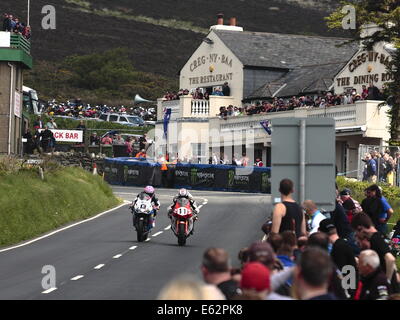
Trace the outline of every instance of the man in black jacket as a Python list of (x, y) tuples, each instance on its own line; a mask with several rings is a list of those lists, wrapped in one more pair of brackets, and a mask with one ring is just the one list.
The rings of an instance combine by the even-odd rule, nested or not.
[(45, 130), (40, 133), (41, 141), (41, 146), (44, 152), (48, 152), (48, 148), (49, 150), (51, 140), (54, 139), (54, 136), (51, 130), (49, 130), (47, 124), (45, 127)]
[(377, 226), (381, 223), (379, 221), (379, 216), (382, 211), (383, 213), (383, 207), (381, 199), (382, 195), (382, 194), (379, 188), (380, 187), (375, 184), (374, 184), (365, 189), (366, 198), (362, 201), (361, 206), (363, 210), (363, 212), (367, 214), (371, 219), (374, 225)]
[(361, 276), (361, 280), (358, 289), (359, 296), (355, 296), (361, 300), (387, 300), (391, 293), (389, 284), (387, 278), (385, 274), (380, 268), (380, 260), (378, 255), (375, 251), (371, 250), (365, 250), (361, 252), (359, 259), (359, 271)]
[(4, 20), (3, 21), (3, 29), (1, 30), (6, 31), (11, 31), (11, 25), (10, 21), (11, 22), (8, 14), (6, 13), (4, 13), (3, 16)]
[(223, 86), (222, 87), (222, 91), (224, 96), (230, 96), (231, 92), (230, 94), (231, 91), (230, 88), (228, 84), (228, 82), (225, 82)]

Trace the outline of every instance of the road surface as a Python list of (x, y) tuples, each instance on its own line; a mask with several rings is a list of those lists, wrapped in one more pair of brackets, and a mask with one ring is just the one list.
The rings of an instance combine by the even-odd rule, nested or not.
[[(140, 243), (136, 242), (136, 233), (132, 226), (131, 214), (126, 205), (95, 219), (78, 225), (25, 246), (6, 251), (0, 250), (0, 299), (20, 299), (24, 300), (39, 299), (57, 300), (64, 299), (119, 299), (150, 300), (155, 299), (160, 290), (172, 277), (185, 273), (194, 274), (201, 278), (200, 268), (202, 255), (207, 247), (223, 247), (230, 253), (234, 267), (238, 265), (237, 253), (240, 249), (263, 237), (261, 226), (271, 211), (270, 196), (265, 195), (200, 191), (192, 191), (199, 205), (203, 205), (195, 229), (194, 235), (189, 238), (185, 247), (179, 247), (175, 236), (169, 228), (170, 224), (166, 213), (174, 194), (174, 190), (157, 190), (161, 205), (156, 225), (148, 242)], [(56, 273), (56, 289), (44, 290), (42, 286), (42, 280), (45, 275), (41, 273), (44, 266), (54, 266)], [(115, 193), (126, 200), (131, 200), (142, 189), (131, 187), (113, 187)]]

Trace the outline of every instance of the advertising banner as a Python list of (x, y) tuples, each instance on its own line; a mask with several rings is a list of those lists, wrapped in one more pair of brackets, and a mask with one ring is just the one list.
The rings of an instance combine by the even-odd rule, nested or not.
[(164, 179), (160, 164), (124, 158), (118, 159), (105, 159), (105, 179), (108, 183), (130, 186), (139, 186), (152, 185), (156, 187), (164, 187), (196, 189), (201, 190), (229, 191), (267, 193), (271, 193), (270, 168), (260, 168), (256, 167), (247, 175), (240, 173), (236, 166), (212, 165), (202, 165), (186, 164), (168, 165), (168, 170), (164, 172)]

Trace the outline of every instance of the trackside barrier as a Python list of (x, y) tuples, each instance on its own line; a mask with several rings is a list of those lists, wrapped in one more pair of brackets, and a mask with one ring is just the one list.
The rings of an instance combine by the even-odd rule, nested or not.
[(270, 168), (264, 168), (254, 167), (252, 171), (247, 174), (241, 174), (237, 166), (217, 165), (185, 164), (168, 165), (168, 170), (164, 171), (161, 170), (161, 164), (152, 162), (145, 159), (127, 158), (106, 158), (104, 164), (104, 177), (107, 182), (114, 185), (135, 186), (139, 186), (152, 185), (156, 187), (175, 188), (183, 188), (198, 190), (225, 191), (247, 192), (254, 193), (271, 193), (271, 172)]

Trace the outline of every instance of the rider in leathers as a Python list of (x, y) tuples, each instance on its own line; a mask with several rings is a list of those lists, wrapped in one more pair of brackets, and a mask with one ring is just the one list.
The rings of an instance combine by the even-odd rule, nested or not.
[[(153, 217), (152, 215), (153, 220), (152, 223), (153, 227), (154, 227), (156, 215), (157, 215), (157, 212), (160, 208), (160, 204), (161, 205), (158, 199), (155, 194), (155, 190), (152, 186), (148, 186), (144, 188), (144, 191), (143, 191), (137, 195), (136, 199), (135, 199), (130, 207), (132, 209), (133, 209), (140, 196), (140, 195), (144, 194), (149, 196), (151, 198), (151, 202), (153, 206), (154, 210)], [(135, 227), (135, 215), (133, 215), (133, 224)]]

